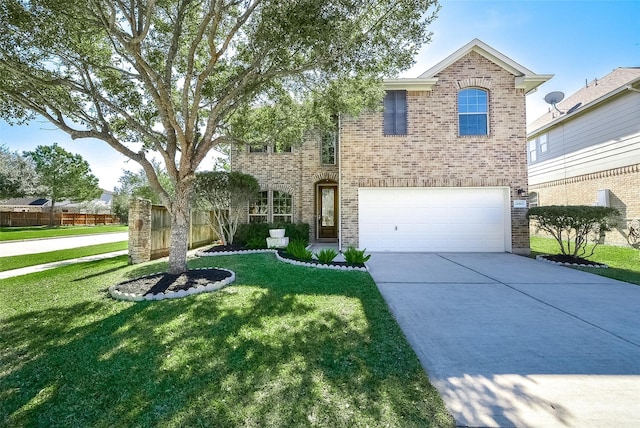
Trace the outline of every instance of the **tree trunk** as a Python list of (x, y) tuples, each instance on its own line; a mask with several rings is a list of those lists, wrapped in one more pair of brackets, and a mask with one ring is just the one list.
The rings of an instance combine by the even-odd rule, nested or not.
[(180, 274), (187, 271), (187, 255), (188, 243), (189, 221), (189, 203), (190, 189), (186, 186), (178, 184), (175, 190), (175, 198), (170, 206), (171, 224), (169, 256), (169, 267), (168, 272), (171, 274)]

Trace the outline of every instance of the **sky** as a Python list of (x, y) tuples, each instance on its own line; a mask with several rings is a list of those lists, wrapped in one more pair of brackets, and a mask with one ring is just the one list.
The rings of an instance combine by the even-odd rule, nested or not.
[[(429, 28), (433, 33), (431, 42), (422, 48), (413, 67), (405, 72), (400, 77), (416, 77), (473, 39), (477, 38), (537, 74), (554, 74), (553, 78), (539, 87), (537, 91), (527, 96), (527, 123), (532, 122), (549, 108), (542, 98), (551, 91), (563, 91), (567, 97), (580, 89), (588, 81), (602, 77), (619, 67), (640, 67), (640, 0), (585, 1), (581, 0), (553, 1), (549, 0), (497, 1), (467, 0), (441, 0), (441, 8), (437, 18)], [(98, 177), (101, 188), (112, 191), (124, 169), (138, 171), (140, 166), (121, 155), (105, 143), (97, 140), (74, 140), (47, 122), (35, 122), (25, 126), (11, 126), (0, 120), (0, 143), (20, 152), (33, 149), (37, 146), (57, 143), (68, 151), (79, 154), (90, 164), (92, 173)], [(204, 168), (211, 169), (213, 160), (204, 160)]]

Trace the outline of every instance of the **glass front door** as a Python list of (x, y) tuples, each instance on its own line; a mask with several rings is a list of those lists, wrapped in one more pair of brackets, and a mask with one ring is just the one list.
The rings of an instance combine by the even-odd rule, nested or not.
[(317, 194), (318, 198), (318, 239), (337, 239), (338, 235), (338, 220), (337, 187), (334, 185), (330, 186), (326, 185), (319, 185)]

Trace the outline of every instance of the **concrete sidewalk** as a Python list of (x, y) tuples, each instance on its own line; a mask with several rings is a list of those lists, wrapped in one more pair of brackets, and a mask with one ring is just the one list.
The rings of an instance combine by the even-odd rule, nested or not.
[(32, 266), (6, 271), (0, 272), (0, 279), (2, 279), (24, 275), (36, 272), (39, 272), (57, 267), (86, 262), (106, 259), (128, 254), (128, 249), (119, 251), (101, 254), (74, 259), (67, 260)]
[(368, 264), (371, 274), (434, 385), (439, 391), (459, 427), (636, 427), (640, 417), (640, 287), (575, 270), (505, 253), (485, 254), (412, 254), (374, 253)]
[(128, 241), (128, 232), (116, 232), (114, 233), (107, 233), (91, 235), (81, 235), (75, 236), (24, 240), (18, 241), (9, 241), (0, 243), (0, 258), (3, 257), (40, 253), (80, 247), (108, 243)]

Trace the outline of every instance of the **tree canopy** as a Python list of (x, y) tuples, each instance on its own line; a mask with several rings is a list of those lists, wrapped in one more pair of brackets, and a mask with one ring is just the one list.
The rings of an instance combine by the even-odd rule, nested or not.
[[(435, 18), (436, 0), (145, 0), (128, 1), (4, 0), (0, 5), (0, 117), (10, 122), (24, 122), (40, 115), (74, 138), (98, 138), (141, 165), (172, 217), (172, 227), (169, 271), (176, 274), (186, 269), (186, 237), (189, 202), (196, 169), (212, 147), (275, 135), (298, 142), (304, 129), (329, 123), (335, 113), (356, 114), (363, 108), (379, 104), (382, 96), (380, 80), (409, 67), (420, 46), (429, 40), (428, 24)], [(171, 195), (159, 180), (148, 152), (155, 151), (162, 159), (176, 191)]]
[(34, 164), (41, 188), (42, 196), (47, 196), (51, 201), (51, 209), (52, 219), (56, 202), (65, 199), (75, 202), (87, 201), (100, 197), (102, 191), (98, 186), (98, 180), (91, 172), (89, 164), (80, 155), (71, 153), (54, 143), (52, 146), (37, 146), (35, 150), (30, 152), (24, 152), (24, 156), (30, 158)]
[(0, 200), (4, 199), (28, 196), (33, 195), (39, 192), (38, 178), (32, 161), (16, 152), (12, 152), (3, 144), (0, 148)]
[(230, 172), (222, 171), (211, 171), (197, 174), (193, 195), (196, 206), (205, 211), (212, 211), (213, 215), (210, 219), (210, 225), (224, 245), (232, 245), (241, 217), (246, 213), (247, 205), (259, 197), (260, 187), (256, 177), (235, 171)]

